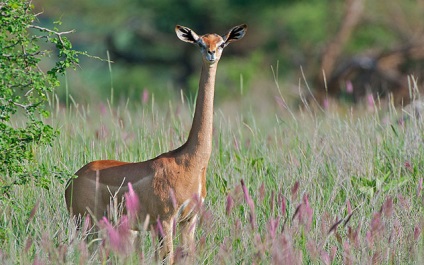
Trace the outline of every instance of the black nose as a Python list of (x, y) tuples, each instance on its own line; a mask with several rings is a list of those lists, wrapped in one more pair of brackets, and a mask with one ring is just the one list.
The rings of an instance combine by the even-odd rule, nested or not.
[(210, 51), (209, 49), (208, 53), (210, 54), (214, 54), (216, 52), (214, 51)]

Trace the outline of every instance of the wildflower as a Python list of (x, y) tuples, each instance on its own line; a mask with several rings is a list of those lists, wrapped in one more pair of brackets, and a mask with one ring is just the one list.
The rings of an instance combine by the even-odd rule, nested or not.
[(111, 249), (117, 253), (124, 254), (124, 255), (128, 254), (129, 250), (130, 243), (130, 232), (131, 234), (130, 228), (129, 221), (127, 216), (122, 216), (120, 220), (119, 224), (117, 228), (113, 227), (113, 226), (106, 217), (103, 217), (99, 224), (100, 227), (106, 230), (107, 234), (107, 239), (109, 243)]
[(348, 215), (352, 214), (352, 210), (351, 205), (349, 200), (347, 200), (346, 203), (347, 207), (347, 211)]
[(264, 200), (265, 194), (265, 187), (264, 183), (262, 183), (259, 189), (259, 200), (262, 202)]
[(286, 201), (284, 196), (281, 196), (281, 211), (283, 216), (287, 215), (286, 214)]
[(411, 163), (409, 161), (405, 161), (404, 164), (404, 165), (409, 171), (413, 171), (413, 169)]
[(313, 213), (313, 209), (310, 206), (307, 194), (304, 194), (303, 199), (302, 212), (301, 210), (300, 217), (301, 221), (305, 226), (307, 230), (309, 230), (312, 224)]
[(139, 210), (139, 199), (137, 195), (134, 191), (131, 183), (128, 183), (128, 192), (125, 193), (125, 198), (126, 208), (128, 213), (131, 218), (134, 218), (137, 214)]
[(344, 250), (343, 257), (343, 264), (353, 264), (350, 248), (348, 241), (345, 241), (343, 244), (343, 252)]
[(291, 190), (292, 199), (293, 201), (296, 196), (300, 185), (299, 182), (300, 181), (296, 181), (294, 185)]
[(374, 214), (372, 219), (371, 222), (371, 231), (372, 235), (374, 235), (379, 232), (383, 229), (383, 225), (381, 217), (381, 213), (379, 212), (378, 212)]
[(251, 225), (252, 229), (255, 229), (256, 225), (255, 212), (253, 200), (251, 199), (248, 191), (243, 179), (241, 180), (241, 184), (244, 195), (245, 200), (248, 205), (250, 209), (249, 217), (249, 221)]
[(228, 195), (226, 201), (226, 215), (229, 215), (230, 214), (233, 207), (233, 205), (234, 203), (232, 198), (231, 195)]
[(104, 218), (100, 221), (100, 226), (106, 229), (107, 235), (108, 240), (112, 249), (113, 250), (118, 252), (121, 248), (121, 240), (118, 232), (112, 225), (106, 217), (102, 217)]
[(306, 243), (306, 247), (312, 260), (315, 260), (318, 256), (318, 250), (316, 242), (315, 242), (311, 240), (310, 240)]
[(85, 218), (83, 225), (83, 229), (82, 230), (83, 234), (86, 234), (89, 230), (91, 226), (91, 219), (89, 215), (86, 215)]
[(352, 82), (349, 80), (347, 81), (346, 82), (346, 91), (348, 94), (352, 94), (354, 90)]
[(275, 218), (271, 218), (268, 223), (268, 228), (269, 234), (272, 240), (273, 239), (274, 239), (276, 235), (277, 230), (279, 225), (279, 218), (273, 219)]
[(373, 95), (371, 93), (367, 93), (366, 97), (367, 101), (368, 110), (370, 111), (374, 110), (375, 103)]
[(149, 92), (146, 88), (143, 90), (142, 99), (142, 103), (144, 104), (148, 103), (149, 99)]
[(330, 102), (328, 98), (325, 98), (323, 101), (323, 108), (324, 110), (328, 110), (330, 106)]
[(421, 233), (421, 229), (417, 226), (415, 226), (414, 229), (414, 240), (416, 241), (418, 240)]
[(387, 217), (391, 217), (393, 213), (393, 199), (390, 197), (388, 197), (384, 203), (382, 207), (382, 210), (385, 216)]
[(323, 250), (320, 254), (321, 260), (325, 265), (330, 265), (331, 263), (330, 256), (327, 252)]
[(30, 212), (30, 214), (28, 222), (31, 222), (35, 215), (35, 214), (37, 211), (39, 207), (39, 201), (37, 201), (34, 206)]

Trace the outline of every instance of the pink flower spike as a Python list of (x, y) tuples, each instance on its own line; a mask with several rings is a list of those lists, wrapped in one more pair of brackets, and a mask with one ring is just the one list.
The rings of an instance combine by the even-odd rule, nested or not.
[(347, 205), (347, 213), (349, 216), (352, 212), (352, 210), (351, 205), (349, 200), (348, 199), (346, 203)]
[(393, 199), (390, 197), (388, 197), (384, 203), (382, 207), (383, 207), (383, 212), (386, 217), (391, 217), (393, 213)]
[(242, 190), (244, 194), (245, 201), (248, 202), (250, 201), (250, 198), (249, 193), (246, 187), (243, 179), (241, 179), (241, 182)]
[(102, 225), (104, 229), (106, 229), (108, 237), (108, 240), (110, 244), (111, 249), (118, 252), (121, 250), (121, 238), (118, 232), (112, 225), (106, 217), (103, 217), (101, 221), (101, 227)]
[(329, 265), (331, 264), (330, 257), (330, 256), (326, 251), (322, 250), (320, 254), (321, 260), (325, 265)]
[(416, 241), (418, 240), (421, 233), (421, 229), (417, 226), (415, 226), (414, 229), (414, 240)]
[(354, 89), (353, 86), (352, 82), (349, 80), (347, 81), (346, 82), (346, 91), (348, 94), (352, 94)]
[(142, 99), (142, 103), (144, 104), (148, 103), (149, 99), (149, 92), (146, 88), (143, 90)]
[(127, 193), (125, 193), (125, 199), (127, 211), (129, 215), (133, 217), (137, 215), (139, 208), (139, 199), (137, 195), (134, 191), (131, 183), (128, 183), (128, 189), (129, 189)]
[(282, 196), (281, 199), (281, 208), (282, 216), (286, 216), (286, 206), (287, 208), (286, 204), (286, 200), (284, 196)]
[(279, 224), (279, 218), (273, 219), (275, 218), (271, 218), (269, 221), (268, 226), (269, 236), (270, 234), (271, 239), (274, 239), (276, 235)]
[(294, 185), (291, 190), (292, 200), (296, 197), (299, 187), (300, 186), (299, 181), (296, 181)]
[(328, 110), (330, 106), (330, 102), (328, 98), (325, 98), (323, 101), (323, 108), (324, 110)]
[(233, 207), (233, 200), (231, 196), (232, 195), (228, 195), (226, 201), (226, 215), (229, 215), (230, 214)]
[(303, 199), (303, 208), (301, 212), (301, 218), (303, 223), (306, 227), (307, 230), (309, 230), (312, 224), (313, 214), (313, 210), (310, 206), (307, 194), (304, 194)]

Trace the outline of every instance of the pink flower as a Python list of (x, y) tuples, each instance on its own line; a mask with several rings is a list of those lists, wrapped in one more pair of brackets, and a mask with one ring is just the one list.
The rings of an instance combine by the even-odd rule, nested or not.
[(228, 195), (226, 201), (226, 215), (229, 215), (231, 212), (233, 205), (233, 200), (231, 196), (232, 195)]
[(253, 230), (256, 226), (255, 211), (254, 203), (249, 194), (247, 187), (246, 187), (243, 179), (241, 179), (241, 184), (244, 195), (245, 200), (248, 205), (250, 209), (249, 217), (249, 221)]
[(286, 200), (284, 196), (281, 196), (281, 208), (282, 216), (286, 216)]
[(269, 234), (272, 240), (273, 239), (274, 239), (276, 235), (279, 224), (279, 218), (273, 219), (275, 218), (271, 218), (268, 223), (268, 228)]
[(125, 193), (125, 199), (126, 207), (127, 211), (131, 218), (133, 218), (138, 215), (137, 214), (139, 210), (139, 199), (137, 195), (134, 191), (131, 183), (128, 183), (128, 192)]
[(265, 187), (264, 183), (262, 183), (259, 189), (259, 200), (262, 202), (264, 200), (265, 194)]
[(383, 227), (383, 225), (381, 217), (381, 213), (379, 212), (375, 213), (374, 214), (371, 223), (371, 231), (372, 235), (374, 235), (379, 232), (382, 231)]
[(113, 227), (113, 226), (105, 216), (101, 219), (99, 223), (100, 228), (106, 230), (107, 235), (106, 239), (109, 244), (111, 250), (119, 254), (127, 255), (131, 248), (131, 235), (130, 237), (131, 232), (128, 217), (124, 215), (121, 218), (117, 227)]
[(104, 218), (101, 220), (99, 225), (106, 230), (107, 234), (107, 238), (110, 245), (111, 249), (117, 252), (120, 252), (122, 249), (123, 244), (122, 244), (120, 235), (119, 234), (119, 233), (112, 225), (106, 217), (102, 217)]
[(347, 81), (346, 82), (346, 91), (348, 94), (352, 94), (354, 89), (353, 86), (352, 82), (349, 80)]
[(393, 199), (390, 197), (388, 197), (384, 203), (382, 207), (383, 208), (383, 212), (386, 217), (391, 217), (393, 213)]
[(325, 98), (323, 101), (323, 108), (326, 110), (328, 110), (330, 106), (330, 102), (328, 98)]
[(299, 181), (296, 181), (294, 185), (291, 190), (292, 200), (296, 197), (299, 187), (300, 186)]
[(347, 205), (347, 213), (349, 216), (352, 212), (352, 210), (351, 205), (349, 200), (348, 199), (346, 203)]
[(416, 241), (418, 240), (421, 233), (421, 229), (417, 226), (415, 226), (414, 229), (414, 240)]
[(310, 206), (307, 194), (304, 194), (303, 199), (302, 211), (300, 212), (300, 216), (298, 217), (302, 220), (301, 221), (305, 226), (308, 231), (311, 228), (313, 215), (313, 210)]
[(142, 103), (144, 104), (148, 103), (149, 99), (149, 92), (146, 88), (143, 90), (142, 99)]

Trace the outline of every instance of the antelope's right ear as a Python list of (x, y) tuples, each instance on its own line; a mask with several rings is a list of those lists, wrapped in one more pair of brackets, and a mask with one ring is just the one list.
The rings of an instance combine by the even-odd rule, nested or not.
[(185, 42), (194, 43), (194, 44), (198, 42), (199, 37), (196, 33), (189, 28), (183, 26), (177, 25), (175, 28), (176, 33), (179, 39)]

